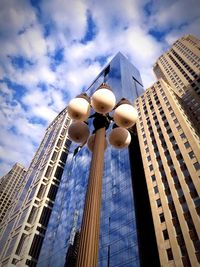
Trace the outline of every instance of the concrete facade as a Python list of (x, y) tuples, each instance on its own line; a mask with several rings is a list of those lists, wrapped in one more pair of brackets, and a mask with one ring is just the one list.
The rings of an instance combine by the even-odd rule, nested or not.
[(158, 79), (162, 78), (172, 87), (176, 94), (180, 97), (182, 105), (185, 110), (199, 133), (200, 135), (200, 41), (197, 37), (190, 35), (186, 35), (176, 41), (168, 51), (159, 57), (159, 58), (154, 65), (153, 69), (155, 74)]
[(182, 108), (174, 91), (164, 80), (160, 80), (147, 89), (144, 95), (140, 97), (136, 100), (136, 105), (139, 112), (139, 119), (137, 124), (137, 128), (145, 173), (155, 230), (161, 266), (199, 266), (200, 262), (200, 169), (200, 140), (186, 113)]
[(4, 219), (8, 211), (14, 203), (20, 194), (21, 191), (25, 183), (24, 174), (25, 176), (26, 171), (24, 167), (20, 164), (16, 163), (8, 173), (1, 178), (0, 183), (0, 224)]
[(68, 153), (70, 142), (67, 135), (68, 127), (71, 121), (67, 115), (67, 109), (65, 108), (54, 120), (47, 129), (44, 137), (29, 167), (25, 176), (26, 182), (20, 195), (19, 198), (10, 210), (8, 216), (2, 222), (0, 241), (0, 259), (1, 266), (36, 266), (40, 250), (54, 203), (60, 181), (64, 168)]

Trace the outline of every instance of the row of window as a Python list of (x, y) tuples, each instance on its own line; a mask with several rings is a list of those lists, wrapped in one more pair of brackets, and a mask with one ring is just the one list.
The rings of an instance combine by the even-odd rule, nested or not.
[[(181, 188), (177, 175), (174, 175), (172, 176), (176, 183), (177, 195), (178, 193), (180, 204), (182, 205), (183, 209), (184, 213), (185, 212), (189, 211), (182, 191)], [(165, 116), (163, 111), (161, 107), (159, 110), (168, 134), (169, 135), (169, 139), (171, 142), (173, 146), (177, 146), (176, 141), (173, 135)], [(146, 112), (147, 122), (148, 128), (151, 136), (151, 140), (154, 147), (154, 152), (158, 150), (157, 146), (151, 125), (150, 121), (148, 117), (148, 112)], [(160, 127), (156, 116), (154, 114), (153, 118), (156, 123), (157, 130), (161, 141), (163, 145), (164, 146), (165, 146), (164, 142), (164, 138), (161, 132), (161, 128)], [(169, 187), (166, 180), (163, 179), (163, 186), (164, 184), (165, 188), (166, 195), (170, 203), (172, 200), (170, 192)], [(187, 169), (179, 150), (179, 154), (177, 154), (177, 158), (183, 171), (184, 171), (188, 170)], [(173, 166), (173, 163), (170, 156), (168, 151), (166, 150), (165, 149), (165, 154), (170, 168), (174, 167)], [(148, 145), (147, 144), (146, 136), (144, 132), (143, 124), (141, 121), (140, 126), (142, 127), (141, 130), (143, 133), (144, 144)], [(163, 231), (164, 240), (168, 239), (168, 235), (167, 230)], [(164, 222), (165, 218), (164, 217), (164, 213), (160, 213), (160, 222)], [(189, 261), (188, 255), (186, 255), (187, 251), (185, 252), (184, 253), (184, 262)], [(156, 200), (157, 206), (157, 207), (161, 207), (161, 202), (160, 198)], [(159, 193), (158, 192), (158, 188), (156, 184), (153, 189), (155, 194)], [(152, 182), (156, 182), (156, 178), (154, 174), (152, 175), (151, 176)], [(180, 126), (177, 119), (175, 117), (174, 122), (175, 122), (177, 127)], [(183, 132), (181, 132), (180, 135), (181, 138), (184, 139), (186, 138)], [(162, 177), (164, 178), (163, 173), (164, 175), (164, 169), (161, 168), (163, 166), (160, 166), (161, 173), (162, 173)], [(147, 161), (151, 161), (150, 155), (148, 153), (147, 157)], [(150, 108), (153, 109), (152, 103), (150, 99), (149, 100)], [(150, 171), (153, 171), (153, 168), (152, 163), (149, 167)], [(183, 251), (185, 251), (185, 243), (184, 246), (182, 244), (181, 249)], [(145, 150), (147, 154), (149, 150), (149, 149), (146, 145)], [(171, 114), (172, 118), (176, 116), (172, 112)], [(161, 161), (158, 156), (157, 158), (157, 162)], [(172, 111), (171, 107), (168, 106), (169, 111)], [(185, 146), (188, 147), (188, 144), (185, 141)], [(180, 236), (180, 230), (176, 230), (179, 231), (179, 239), (181, 239)], [(190, 157), (192, 157), (192, 153), (189, 152), (190, 153)], [(186, 263), (184, 263), (184, 266), (186, 266)], [(146, 107), (144, 110), (147, 111)], [(164, 93), (163, 96), (164, 98)]]
[(189, 76), (183, 69), (181, 65), (177, 63), (177, 62), (170, 54), (169, 57), (174, 64), (179, 70), (183, 75), (188, 82), (191, 83), (192, 83), (192, 80)]
[[(172, 81), (173, 84), (177, 87), (183, 88), (184, 85), (180, 78), (177, 74), (174, 69), (168, 61), (164, 55), (160, 60), (165, 71), (169, 76)], [(182, 88), (181, 91), (182, 93)]]
[(176, 45), (175, 43), (175, 48), (176, 46), (178, 50), (181, 51), (184, 56), (198, 68), (200, 68), (200, 63), (199, 65), (200, 59), (197, 55), (196, 55), (185, 45), (179, 41), (177, 41)]
[(185, 67), (188, 72), (189, 70), (189, 72), (193, 77), (195, 80), (198, 76), (194, 71), (181, 57), (172, 49), (171, 50), (172, 54), (178, 59), (180, 63), (179, 65), (183, 66)]

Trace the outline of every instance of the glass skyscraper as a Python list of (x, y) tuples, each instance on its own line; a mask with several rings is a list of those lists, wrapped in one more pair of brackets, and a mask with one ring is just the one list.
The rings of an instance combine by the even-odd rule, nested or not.
[[(133, 189), (132, 177), (130, 165), (129, 154), (134, 153), (134, 147), (132, 152), (127, 149), (117, 150), (109, 146), (105, 152), (105, 157), (103, 181), (102, 200), (100, 229), (99, 250), (99, 266), (121, 266), (125, 267), (132, 266), (140, 266), (140, 261), (135, 209)], [(81, 223), (90, 165), (91, 158), (91, 154), (85, 145), (74, 157), (73, 153), (76, 146), (72, 143), (60, 186), (56, 197), (55, 202), (39, 258), (38, 266), (68, 266), (69, 258), (69, 251), (73, 244), (81, 229)], [(112, 88), (118, 102), (123, 96), (132, 102), (144, 92), (139, 71), (119, 52), (97, 77), (87, 90), (88, 95), (91, 95), (104, 81)]]

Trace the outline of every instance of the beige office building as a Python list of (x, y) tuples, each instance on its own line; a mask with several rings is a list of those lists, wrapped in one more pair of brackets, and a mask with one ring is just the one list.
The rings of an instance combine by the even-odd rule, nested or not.
[(19, 196), (25, 182), (24, 176), (26, 172), (25, 168), (20, 164), (16, 163), (8, 173), (1, 178), (0, 183), (0, 225), (3, 220), (7, 212), (11, 207), (17, 198)]
[(172, 86), (176, 89), (177, 94), (181, 96), (183, 94), (187, 91), (188, 87), (192, 87), (192, 90), (196, 92), (196, 94), (200, 96), (200, 40), (194, 36), (190, 35), (186, 35), (176, 41), (168, 51), (159, 57), (153, 68), (157, 78), (162, 78)]
[(163, 78), (166, 82), (170, 84), (180, 98), (183, 107), (199, 133), (200, 135), (200, 41), (197, 37), (190, 35), (186, 35), (176, 41), (168, 51), (159, 57), (153, 68), (155, 74), (158, 79)]
[(64, 168), (68, 153), (70, 142), (67, 135), (68, 127), (71, 121), (67, 115), (67, 108), (65, 108), (54, 120), (47, 129), (44, 137), (29, 167), (25, 176), (26, 183), (25, 184), (19, 198), (13, 206), (9, 210), (1, 225), (0, 232), (0, 266), (36, 266), (41, 247), (53, 206)]
[(200, 140), (195, 130), (172, 88), (162, 79), (161, 79), (147, 89), (143, 96), (139, 97), (136, 101), (136, 105), (139, 112), (139, 119), (137, 124), (137, 128), (145, 175), (146, 179), (156, 236), (161, 266), (191, 266), (195, 267), (200, 265), (200, 164)]

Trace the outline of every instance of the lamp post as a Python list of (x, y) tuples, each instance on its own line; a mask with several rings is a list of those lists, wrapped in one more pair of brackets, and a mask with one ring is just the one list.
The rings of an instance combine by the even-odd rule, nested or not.
[[(68, 112), (70, 117), (74, 120), (69, 128), (68, 134), (71, 140), (80, 143), (85, 143), (87, 141), (89, 149), (92, 151), (92, 158), (84, 208), (80, 236), (80, 240), (76, 267), (96, 267), (98, 260), (98, 249), (100, 225), (101, 196), (102, 192), (102, 181), (104, 161), (104, 152), (107, 145), (106, 142), (106, 132), (112, 120), (115, 122), (114, 127), (109, 136), (109, 141), (111, 145), (117, 148), (121, 148), (128, 147), (131, 141), (131, 135), (127, 129), (134, 125), (137, 119), (137, 110), (131, 105), (129, 101), (123, 98), (116, 106), (116, 101), (115, 96), (109, 86), (104, 83), (94, 92), (90, 100), (86, 94), (82, 94), (71, 100), (68, 106)], [(94, 133), (89, 138), (89, 129), (85, 121), (89, 118), (93, 117)], [(90, 111), (90, 107), (94, 108), (95, 113), (89, 117)], [(108, 113), (114, 110), (113, 120)]]

